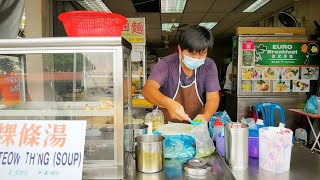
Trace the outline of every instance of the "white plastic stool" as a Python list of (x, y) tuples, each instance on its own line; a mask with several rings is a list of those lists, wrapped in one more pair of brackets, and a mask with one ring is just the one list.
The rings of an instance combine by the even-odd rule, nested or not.
[(299, 128), (295, 130), (295, 136), (297, 139), (304, 140), (305, 144), (306, 147), (307, 143), (307, 133), (305, 129)]

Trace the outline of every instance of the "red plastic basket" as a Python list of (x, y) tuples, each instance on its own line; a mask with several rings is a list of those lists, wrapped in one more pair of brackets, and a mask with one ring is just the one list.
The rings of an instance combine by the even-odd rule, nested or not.
[(59, 20), (63, 22), (64, 27), (68, 36), (74, 37), (77, 36), (120, 36), (124, 26), (127, 22), (127, 20), (125, 17), (115, 13), (102, 12), (94, 11), (69, 11), (71, 12), (66, 12), (59, 15)]

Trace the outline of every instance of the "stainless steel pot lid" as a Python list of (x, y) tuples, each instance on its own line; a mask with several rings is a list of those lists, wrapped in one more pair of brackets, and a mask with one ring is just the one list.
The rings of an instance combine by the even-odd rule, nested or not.
[(208, 175), (211, 170), (211, 165), (207, 163), (204, 159), (199, 158), (195, 158), (190, 160), (185, 163), (184, 162), (183, 168), (185, 172), (187, 175), (196, 176), (204, 176)]
[(103, 127), (99, 129), (99, 131), (104, 132), (113, 133), (114, 132), (114, 128), (109, 126), (105, 126), (107, 127)]

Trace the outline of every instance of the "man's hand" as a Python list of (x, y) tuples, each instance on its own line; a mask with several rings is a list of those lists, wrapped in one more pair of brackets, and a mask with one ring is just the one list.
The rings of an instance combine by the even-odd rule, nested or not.
[(208, 121), (211, 119), (209, 117), (204, 114), (198, 114), (194, 119), (195, 121), (195, 119), (204, 121)]
[(172, 100), (173, 101), (170, 101), (166, 107), (166, 109), (167, 109), (169, 113), (171, 118), (173, 119), (182, 120), (180, 121), (187, 120), (191, 120), (189, 116), (187, 115), (189, 114), (186, 114), (182, 105), (176, 101)]

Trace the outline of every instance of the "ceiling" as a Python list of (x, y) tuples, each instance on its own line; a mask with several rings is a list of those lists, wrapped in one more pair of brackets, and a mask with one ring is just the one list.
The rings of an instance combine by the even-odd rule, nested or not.
[[(296, 0), (272, 0), (264, 6), (253, 13), (243, 13), (242, 11), (256, 0), (187, 0), (184, 11), (183, 13), (160, 13), (160, 4), (161, 0), (102, 0), (112, 12), (120, 14), (128, 18), (137, 17), (145, 17), (146, 23), (146, 29), (147, 47), (164, 47), (164, 39), (167, 37), (171, 45), (175, 45), (181, 32), (179, 31), (166, 32), (161, 30), (161, 23), (171, 23), (174, 18), (176, 23), (192, 25), (197, 25), (201, 22), (219, 22), (211, 31), (215, 39), (215, 43), (231, 42), (231, 37), (235, 35), (235, 31), (236, 27), (252, 26), (252, 25), (293, 4)], [(84, 8), (75, 2), (78, 0), (56, 0), (57, 4), (55, 18), (62, 12), (77, 9), (82, 9)], [(65, 34), (61, 22), (56, 21), (54, 27), (56, 37)], [(186, 29), (189, 26), (185, 26), (182, 30)], [(144, 12), (146, 11), (154, 11), (152, 12)]]
[[(136, 5), (142, 2), (147, 5), (148, 1), (151, 2), (160, 0), (103, 0), (110, 10), (115, 13), (121, 14), (128, 18), (133, 17), (146, 17), (146, 29), (147, 45), (150, 46), (159, 47), (163, 46), (163, 37), (168, 36), (170, 42), (177, 41), (180, 31), (168, 32), (161, 30), (161, 23), (171, 23), (173, 18), (178, 23), (182, 24), (197, 25), (201, 22), (209, 22), (214, 21), (219, 23), (212, 29), (212, 32), (216, 42), (223, 41), (224, 39), (232, 37), (235, 33), (236, 27), (251, 26), (257, 22), (266, 18), (276, 12), (293, 4), (295, 0), (272, 0), (264, 6), (253, 13), (244, 13), (242, 12), (252, 0), (187, 0), (187, 2), (183, 13), (176, 14), (163, 14), (156, 12), (137, 12), (133, 1)], [(141, 11), (141, 9), (136, 8)]]

